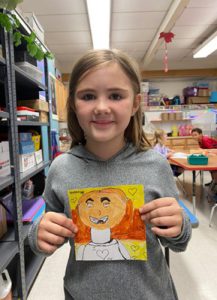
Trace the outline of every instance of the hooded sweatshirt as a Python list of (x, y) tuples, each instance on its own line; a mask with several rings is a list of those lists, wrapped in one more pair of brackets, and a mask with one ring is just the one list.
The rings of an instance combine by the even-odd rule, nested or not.
[[(177, 295), (161, 246), (166, 246), (177, 252), (185, 250), (191, 235), (191, 224), (187, 217), (183, 211), (183, 222), (182, 231), (180, 235), (174, 238), (165, 238), (159, 237), (152, 233), (150, 224), (146, 224), (147, 261), (131, 260), (109, 261), (76, 261), (75, 256), (74, 243), (73, 239), (69, 239), (71, 247), (64, 280), (65, 299), (88, 300), (144, 300), (173, 300), (178, 299)], [(68, 152), (55, 158), (50, 167), (43, 196), (46, 202), (46, 212), (51, 211), (60, 213), (64, 213), (71, 219), (71, 215), (67, 191), (73, 189), (80, 189), (92, 187), (99, 187), (123, 185), (140, 184), (144, 185), (145, 196), (144, 200), (146, 203), (155, 199), (163, 197), (175, 197), (178, 201), (178, 193), (170, 166), (165, 158), (155, 151), (151, 149), (146, 151), (138, 152), (132, 144), (128, 143), (118, 153), (108, 160), (101, 160), (86, 150), (84, 146), (80, 145), (74, 147)], [(29, 242), (32, 249), (36, 254), (43, 255), (47, 255), (39, 250), (37, 244), (37, 231), (39, 220), (37, 220), (30, 229), (29, 236)]]

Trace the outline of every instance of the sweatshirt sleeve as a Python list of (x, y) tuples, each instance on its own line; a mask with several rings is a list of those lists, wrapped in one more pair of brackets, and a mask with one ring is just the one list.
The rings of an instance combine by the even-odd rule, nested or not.
[[(159, 165), (157, 166), (159, 167), (157, 176), (160, 176), (161, 180), (159, 181), (158, 182), (158, 187), (159, 197), (174, 197), (178, 202), (179, 198), (178, 189), (177, 189), (172, 171), (172, 170), (168, 162), (163, 158), (158, 160)], [(168, 247), (172, 250), (176, 252), (186, 251), (185, 250), (191, 237), (192, 231), (192, 229), (190, 221), (187, 215), (183, 209), (183, 219), (182, 230), (179, 236), (172, 238), (159, 237), (159, 239), (161, 243), (164, 247)]]
[[(58, 166), (57, 162), (53, 161), (52, 165), (50, 167), (46, 181), (45, 189), (43, 195), (46, 205), (46, 212), (51, 211), (57, 212), (60, 213), (64, 213), (64, 207), (62, 203), (60, 202), (53, 189), (53, 182), (55, 179), (55, 175), (57, 174)], [(45, 253), (41, 251), (38, 247), (37, 240), (38, 227), (41, 220), (42, 216), (40, 217), (34, 221), (29, 230), (28, 235), (28, 239), (30, 247), (33, 252), (38, 255), (42, 255), (46, 257), (50, 256), (52, 254)]]

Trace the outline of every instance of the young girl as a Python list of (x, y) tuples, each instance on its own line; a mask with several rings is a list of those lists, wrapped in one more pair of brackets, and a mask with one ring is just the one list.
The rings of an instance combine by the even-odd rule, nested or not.
[[(34, 252), (39, 254), (50, 255), (69, 238), (71, 249), (64, 280), (65, 299), (98, 299), (170, 300), (177, 299), (177, 294), (162, 251), (160, 243), (177, 252), (185, 250), (191, 235), (191, 225), (177, 202), (178, 194), (169, 165), (157, 152), (151, 149), (142, 129), (142, 115), (140, 107), (140, 82), (139, 71), (135, 63), (125, 54), (118, 50), (93, 50), (84, 55), (75, 65), (71, 75), (67, 107), (68, 113), (68, 126), (72, 139), (72, 147), (70, 151), (55, 158), (49, 170), (44, 193), (44, 198), (46, 202), (46, 212), (39, 221), (33, 224), (29, 233), (29, 242)], [(72, 221), (67, 190), (82, 188), (127, 185), (131, 184), (143, 184), (145, 193), (145, 203), (139, 210), (140, 216), (146, 225), (147, 261), (134, 260), (96, 261), (75, 261), (74, 237), (80, 230)], [(90, 203), (91, 206), (92, 199), (88, 199)]]
[[(167, 135), (165, 131), (161, 129), (157, 129), (155, 132), (155, 137), (154, 150), (155, 150), (168, 159), (174, 154), (174, 151), (169, 148), (165, 145), (167, 140)], [(171, 166), (174, 176), (178, 176), (182, 174), (184, 171), (184, 169), (178, 166), (171, 164), (169, 165)]]
[(161, 129), (157, 129), (155, 132), (155, 138), (154, 149), (159, 152), (159, 153), (167, 158), (171, 157), (174, 152), (165, 145), (167, 139), (167, 135), (165, 131)]

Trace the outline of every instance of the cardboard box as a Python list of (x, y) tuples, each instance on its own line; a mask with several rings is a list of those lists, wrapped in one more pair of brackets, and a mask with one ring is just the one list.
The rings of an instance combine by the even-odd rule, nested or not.
[(39, 116), (39, 122), (48, 123), (49, 119), (48, 121), (48, 113), (43, 111), (40, 111)]
[(35, 151), (38, 151), (40, 149), (40, 145), (41, 135), (33, 135), (32, 138), (33, 144), (34, 142), (34, 147)]
[(196, 97), (188, 97), (187, 100), (187, 104), (201, 104), (205, 103), (203, 104), (209, 103), (209, 97), (200, 97), (194, 96)]
[(10, 158), (9, 149), (9, 145), (8, 141), (4, 141), (0, 143), (0, 177), (2, 177), (9, 176), (11, 173)]
[(4, 207), (0, 204), (0, 239), (7, 231), (7, 224), (6, 215), (6, 211)]
[(36, 164), (40, 164), (43, 160), (42, 149), (39, 150), (35, 152), (35, 156)]
[(19, 154), (23, 154), (32, 153), (36, 150), (35, 149), (33, 141), (27, 141), (23, 142), (19, 142)]
[(34, 153), (29, 153), (31, 154), (21, 154), (19, 155), (20, 167), (20, 172), (24, 172), (28, 170), (36, 165), (35, 157)]
[(18, 105), (22, 106), (26, 106), (34, 109), (38, 111), (50, 112), (49, 111), (49, 103), (45, 101), (38, 99), (34, 99), (36, 100), (18, 100)]
[(22, 142), (32, 141), (32, 133), (28, 132), (22, 132), (18, 133), (19, 135), (19, 141)]

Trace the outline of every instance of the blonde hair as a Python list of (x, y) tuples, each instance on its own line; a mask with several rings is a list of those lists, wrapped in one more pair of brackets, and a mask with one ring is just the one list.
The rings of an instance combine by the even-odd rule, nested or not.
[(157, 129), (155, 132), (155, 145), (158, 144), (160, 144), (162, 147), (164, 144), (164, 137), (166, 134), (166, 132), (162, 129)]
[[(88, 74), (91, 70), (95, 70), (102, 67), (107, 64), (116, 62), (121, 68), (130, 80), (134, 92), (134, 96), (140, 93), (140, 74), (139, 69), (135, 61), (131, 59), (128, 55), (121, 51), (116, 49), (112, 50), (91, 50), (81, 57), (74, 66), (72, 71), (70, 80), (69, 85), (69, 95), (67, 101), (67, 122), (70, 135), (71, 135), (72, 141), (71, 148), (75, 145), (81, 144), (85, 144), (85, 138), (84, 133), (78, 122), (76, 115), (75, 108), (75, 95), (77, 87), (80, 82), (84, 76)], [(125, 131), (125, 137), (128, 141), (133, 143), (139, 151), (145, 150), (150, 148), (150, 144), (146, 137), (144, 132), (142, 128), (142, 112), (140, 106), (136, 113), (132, 116), (128, 126)]]

